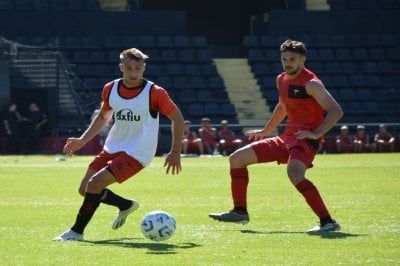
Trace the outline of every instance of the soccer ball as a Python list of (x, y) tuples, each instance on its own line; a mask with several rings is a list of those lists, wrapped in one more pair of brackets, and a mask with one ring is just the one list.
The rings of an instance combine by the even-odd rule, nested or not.
[(168, 213), (163, 211), (158, 210), (150, 212), (143, 217), (141, 224), (141, 230), (144, 236), (149, 239), (155, 241), (163, 241), (169, 239), (174, 233), (176, 229), (176, 222), (174, 218)]

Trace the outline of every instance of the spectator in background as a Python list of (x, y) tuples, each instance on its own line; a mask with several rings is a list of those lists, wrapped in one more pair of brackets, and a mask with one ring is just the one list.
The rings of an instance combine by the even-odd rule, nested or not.
[(206, 148), (206, 152), (210, 154), (216, 154), (218, 153), (218, 149), (217, 132), (216, 128), (211, 126), (210, 122), (210, 118), (204, 117), (201, 121), (202, 125), (199, 130), (199, 134), (203, 142), (204, 147)]
[(30, 111), (28, 119), (29, 121), (28, 133), (27, 150), (28, 153), (37, 153), (42, 137), (42, 131), (43, 127), (47, 122), (47, 117), (45, 113), (41, 111), (37, 104), (33, 102), (31, 102), (29, 107), (29, 111)]
[(191, 121), (185, 119), (184, 124), (185, 126), (184, 131), (184, 135), (182, 143), (182, 154), (188, 154), (188, 151), (194, 150), (197, 149), (197, 150), (200, 154), (200, 155), (204, 154), (204, 147), (201, 138), (198, 138), (196, 132), (191, 130)]
[(23, 121), (27, 121), (26, 117), (21, 116), (17, 110), (17, 106), (15, 103), (11, 103), (8, 107), (8, 109), (4, 115), (3, 119), (3, 123), (4, 127), (6, 140), (5, 145), (5, 153), (12, 154), (16, 154), (20, 152), (21, 146), (21, 128), (20, 126)]
[(393, 152), (395, 147), (395, 138), (392, 134), (388, 132), (386, 126), (382, 123), (379, 127), (379, 131), (374, 137), (374, 151), (375, 149), (379, 152), (384, 152), (386, 151)]
[(353, 152), (353, 139), (351, 135), (349, 134), (349, 130), (348, 126), (344, 125), (340, 128), (340, 134), (336, 136), (336, 144), (337, 152), (342, 153), (349, 153)]
[(354, 136), (353, 144), (353, 148), (354, 152), (369, 152), (374, 150), (371, 150), (370, 140), (370, 136), (369, 135), (365, 133), (365, 126), (361, 125), (358, 125), (356, 134)]
[(223, 155), (228, 155), (230, 154), (238, 148), (241, 147), (243, 141), (239, 138), (236, 138), (235, 133), (234, 131), (229, 128), (229, 124), (227, 120), (222, 120), (221, 123), (221, 127), (218, 132), (219, 144), (219, 146), (220, 150)]

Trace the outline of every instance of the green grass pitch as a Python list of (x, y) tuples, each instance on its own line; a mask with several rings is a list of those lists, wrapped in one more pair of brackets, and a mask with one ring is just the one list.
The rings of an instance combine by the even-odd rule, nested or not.
[[(75, 156), (64, 161), (55, 161), (56, 156), (0, 156), (0, 253), (1, 265), (400, 265), (400, 153), (383, 154), (318, 155), (314, 163), (315, 167), (308, 171), (307, 176), (317, 186), (332, 214), (342, 224), (342, 231), (314, 236), (306, 235), (304, 231), (314, 226), (317, 219), (287, 178), (285, 165), (278, 166), (274, 163), (249, 166), (250, 177), (248, 200), (251, 222), (246, 225), (219, 223), (208, 218), (208, 213), (228, 210), (232, 207), (227, 157), (199, 158), (182, 158), (183, 172), (179, 175), (165, 175), (163, 166), (164, 158), (156, 158), (149, 167), (122, 185), (114, 184), (109, 188), (125, 197), (137, 199), (141, 205), (137, 212), (129, 217), (125, 226), (117, 230), (111, 230), (111, 224), (118, 210), (102, 204), (85, 230), (85, 242), (55, 242), (50, 240), (67, 229), (73, 224), (82, 199), (77, 192), (80, 180), (93, 156)], [(152, 242), (142, 235), (139, 226), (141, 219), (147, 212), (159, 209), (172, 213), (177, 222), (177, 230), (172, 238), (164, 242)]]

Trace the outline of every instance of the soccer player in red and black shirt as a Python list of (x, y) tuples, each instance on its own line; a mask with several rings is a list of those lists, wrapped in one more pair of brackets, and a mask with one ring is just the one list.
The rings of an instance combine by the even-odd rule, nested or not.
[[(317, 189), (314, 185), (305, 175), (306, 170), (313, 166), (312, 162), (320, 147), (322, 138), (338, 121), (344, 115), (341, 107), (326, 89), (323, 84), (314, 73), (305, 67), (306, 55), (306, 46), (301, 42), (287, 39), (280, 47), (282, 64), (284, 72), (277, 76), (276, 83), (279, 94), (279, 100), (270, 118), (263, 129), (246, 131), (249, 140), (256, 140), (231, 154), (229, 160), (230, 164), (231, 188), (234, 208), (230, 211), (221, 213), (211, 213), (210, 217), (219, 221), (245, 224), (249, 222), (249, 215), (247, 211), (247, 190), (249, 179), (247, 166), (257, 163), (263, 163), (275, 161), (279, 164), (287, 164), (287, 173), (290, 180), (295, 187), (304, 197), (307, 203), (320, 220), (319, 225), (307, 231), (308, 233), (327, 231), (340, 231), (340, 225), (333, 219)], [(265, 138), (286, 118), (286, 128), (281, 135), (270, 138)]]

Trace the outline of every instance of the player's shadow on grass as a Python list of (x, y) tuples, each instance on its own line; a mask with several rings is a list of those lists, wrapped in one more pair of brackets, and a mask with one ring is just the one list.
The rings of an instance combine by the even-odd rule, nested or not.
[(303, 232), (283, 231), (267, 231), (267, 232), (251, 230), (239, 230), (243, 233), (248, 234), (267, 234), (265, 235), (272, 234), (303, 234), (313, 236), (320, 236), (321, 238), (332, 239), (338, 239), (352, 237), (357, 237), (364, 236), (366, 235), (355, 234), (340, 232), (329, 232), (309, 233)]
[(99, 245), (106, 245), (117, 246), (126, 248), (139, 249), (147, 249), (149, 254), (163, 254), (161, 255), (170, 254), (176, 254), (178, 249), (189, 249), (199, 247), (200, 245), (193, 243), (172, 244), (159, 242), (135, 242), (131, 240), (140, 240), (140, 238), (121, 238), (119, 239), (111, 239), (107, 240), (89, 241), (85, 240), (84, 242), (87, 243)]

